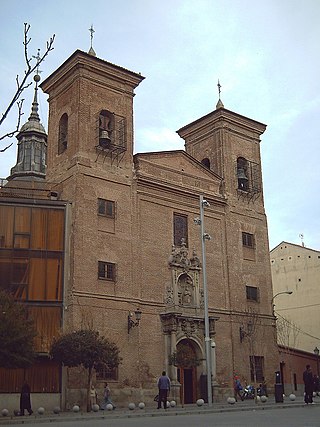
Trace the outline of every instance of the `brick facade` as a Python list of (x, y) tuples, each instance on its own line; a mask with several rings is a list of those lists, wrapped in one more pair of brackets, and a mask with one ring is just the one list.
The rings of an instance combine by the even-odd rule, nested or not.
[[(156, 379), (164, 368), (173, 380), (172, 397), (192, 401), (203, 396), (202, 378), (206, 371), (205, 359), (202, 266), (191, 260), (194, 254), (201, 258), (200, 228), (193, 221), (199, 214), (199, 196), (203, 195), (210, 204), (205, 210), (205, 229), (213, 238), (206, 243), (206, 255), (210, 332), (216, 344), (213, 374), (214, 394), (215, 398), (232, 393), (234, 372), (251, 383), (249, 356), (256, 356), (263, 360), (263, 377), (272, 383), (278, 364), (278, 354), (271, 306), (272, 290), (266, 219), (263, 200), (260, 151), (260, 137), (265, 129), (265, 125), (225, 109), (220, 101), (215, 111), (182, 128), (177, 132), (186, 142), (186, 151), (133, 154), (133, 102), (134, 90), (142, 80), (142, 76), (77, 50), (73, 55), (42, 83), (41, 87), (49, 96), (47, 181), (59, 191), (59, 198), (69, 203), (65, 281), (64, 330), (72, 330), (82, 326), (94, 327), (120, 347), (122, 360), (116, 381), (110, 381), (115, 401), (125, 405), (130, 401), (151, 400), (156, 391)], [(63, 397), (67, 406), (81, 399), (79, 376), (65, 373)], [(188, 247), (173, 247), (173, 214), (180, 214), (186, 218)], [(191, 367), (171, 365), (172, 355), (181, 345), (188, 345), (198, 361)], [(67, 149), (58, 155), (59, 123), (65, 113), (68, 118)], [(237, 160), (240, 156), (248, 161), (246, 171), (249, 187), (244, 191), (238, 187)], [(113, 120), (111, 136), (101, 142), (101, 111), (111, 112)], [(98, 260), (115, 266), (116, 280), (98, 279)], [(115, 208), (114, 218), (98, 215), (98, 199), (113, 201)], [(138, 307), (143, 314), (139, 326), (127, 331), (128, 314)], [(254, 301), (247, 298), (246, 286), (256, 288), (258, 297)], [(251, 248), (244, 246), (242, 233), (248, 233), (255, 241)], [(102, 383), (96, 384), (101, 391)]]

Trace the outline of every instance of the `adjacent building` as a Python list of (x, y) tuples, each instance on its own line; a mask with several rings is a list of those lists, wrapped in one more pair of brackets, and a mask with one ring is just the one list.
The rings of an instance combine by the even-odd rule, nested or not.
[(320, 304), (320, 251), (308, 248), (302, 245), (298, 245), (283, 241), (270, 251), (272, 279), (274, 294), (286, 291), (292, 291), (292, 295), (279, 295), (274, 301), (276, 314), (278, 318), (278, 323), (284, 327), (278, 332), (279, 344), (313, 353), (315, 347), (320, 347), (319, 336), (320, 312), (319, 308)]
[[(191, 403), (206, 395), (206, 359), (202, 244), (204, 240), (212, 374), (213, 393), (215, 400), (233, 393), (233, 378), (236, 374), (249, 383), (265, 380), (272, 387), (279, 364), (272, 304), (272, 284), (261, 170), (260, 141), (267, 125), (226, 109), (220, 98), (215, 110), (176, 131), (185, 142), (185, 150), (160, 151), (134, 154), (133, 101), (135, 90), (144, 78), (139, 74), (97, 58), (92, 50), (88, 53), (77, 50), (39, 86), (49, 97), (48, 137), (34, 131), (45, 148), (44, 176), (31, 177), (32, 164), (21, 165), (27, 154), (20, 145), (17, 164), (0, 193), (0, 248), (1, 266), (9, 271), (1, 284), (32, 307), (36, 305), (42, 314), (42, 347), (38, 357), (46, 364), (52, 363), (48, 357), (50, 342), (57, 333), (85, 327), (95, 329), (118, 345), (123, 360), (119, 368), (112, 371), (102, 370), (96, 373), (95, 383), (100, 393), (106, 380), (111, 384), (115, 401), (121, 406), (133, 401), (151, 402), (155, 393), (156, 380), (162, 370), (166, 370), (172, 379), (172, 395), (178, 402)], [(49, 390), (64, 408), (77, 403), (84, 404), (86, 379), (80, 370), (54, 366), (36, 383), (34, 371), (26, 371), (35, 392), (56, 379), (56, 386)], [(199, 216), (202, 197), (205, 201), (203, 224), (206, 236), (200, 235)], [(1, 392), (10, 392), (8, 376), (1, 371)], [(32, 153), (36, 153), (33, 135), (28, 141)], [(18, 279), (13, 275), (18, 265), (21, 273)]]

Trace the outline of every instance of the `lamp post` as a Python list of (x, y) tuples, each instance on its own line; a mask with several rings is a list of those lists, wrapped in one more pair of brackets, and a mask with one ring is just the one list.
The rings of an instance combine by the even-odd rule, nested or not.
[(275, 305), (274, 303), (274, 299), (278, 296), (282, 294), (286, 294), (290, 295), (294, 292), (290, 290), (291, 291), (283, 291), (279, 292), (272, 297), (271, 301), (272, 311), (272, 315), (275, 316), (274, 309)]
[(209, 328), (208, 298), (207, 282), (206, 271), (206, 253), (205, 240), (210, 240), (211, 236), (204, 231), (204, 207), (208, 207), (211, 205), (202, 197), (204, 196), (200, 195), (200, 220), (194, 222), (199, 224), (201, 229), (201, 236), (202, 258), (203, 289), (204, 293), (204, 312), (205, 334), (205, 346), (206, 360), (207, 382), (208, 406), (211, 407), (212, 405), (212, 394), (211, 359), (211, 342)]
[(316, 354), (317, 370), (317, 374), (319, 378), (319, 348), (317, 347), (315, 347), (314, 352), (315, 356)]

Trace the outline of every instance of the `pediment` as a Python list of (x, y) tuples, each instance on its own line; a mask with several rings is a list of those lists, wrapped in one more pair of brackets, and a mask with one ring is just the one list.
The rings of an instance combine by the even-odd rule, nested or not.
[(135, 154), (134, 161), (137, 178), (148, 178), (159, 182), (181, 186), (187, 186), (190, 188), (194, 187), (198, 190), (200, 189), (206, 192), (217, 194), (221, 194), (221, 186), (223, 179), (212, 171), (207, 168), (183, 150), (177, 150), (173, 151), (157, 152)]

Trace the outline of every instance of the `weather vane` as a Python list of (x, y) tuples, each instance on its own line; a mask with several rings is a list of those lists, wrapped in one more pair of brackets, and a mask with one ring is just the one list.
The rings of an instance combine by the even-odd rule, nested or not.
[(92, 24), (89, 30), (89, 31), (91, 34), (90, 33), (91, 41), (91, 49), (93, 46), (92, 47), (93, 42), (93, 35), (95, 32), (94, 27), (93, 29), (93, 25)]
[(218, 85), (217, 83), (218, 90), (219, 98), (220, 100), (221, 91), (221, 87), (222, 87), (219, 81), (219, 78), (218, 81)]
[(34, 55), (32, 56), (35, 60), (36, 58), (36, 63), (37, 65), (35, 69), (35, 73), (34, 80), (36, 83), (36, 87), (37, 89), (37, 85), (40, 80), (40, 76), (41, 70), (39, 70), (39, 65), (41, 61), (40, 50), (39, 48), (35, 57)]

